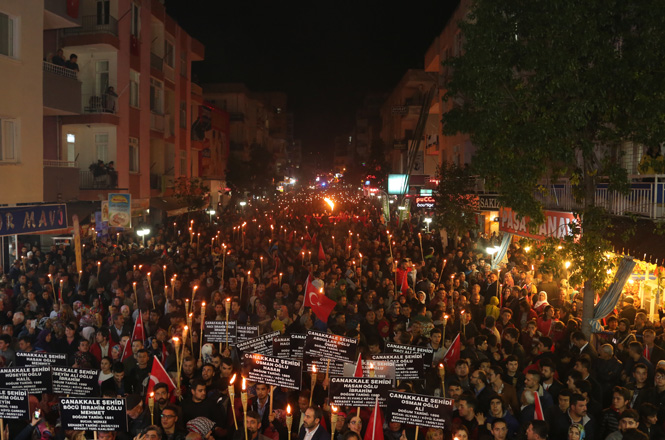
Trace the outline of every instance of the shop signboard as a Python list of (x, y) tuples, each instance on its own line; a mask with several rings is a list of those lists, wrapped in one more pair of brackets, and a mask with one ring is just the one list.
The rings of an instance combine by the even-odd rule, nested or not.
[(571, 229), (570, 224), (576, 222), (574, 214), (570, 212), (548, 211), (544, 211), (545, 217), (545, 221), (533, 230), (529, 230), (529, 217), (524, 217), (520, 218), (515, 211), (510, 208), (501, 207), (499, 217), (499, 231), (534, 239), (543, 240), (549, 237), (561, 239), (571, 234)]
[(51, 205), (34, 205), (28, 206), (6, 207), (0, 208), (0, 236), (18, 235), (29, 234), (60, 230), (68, 228), (67, 219), (67, 209), (66, 204), (53, 204)]
[(131, 194), (127, 193), (110, 193), (108, 197), (109, 227), (131, 228)]

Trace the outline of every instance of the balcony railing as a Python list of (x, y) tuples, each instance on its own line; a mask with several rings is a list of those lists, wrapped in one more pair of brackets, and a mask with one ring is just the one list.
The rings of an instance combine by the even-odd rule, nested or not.
[(117, 174), (113, 175), (109, 174), (95, 175), (92, 171), (84, 170), (80, 170), (80, 189), (112, 189), (117, 188)]
[(244, 113), (238, 112), (234, 112), (229, 114), (229, 120), (232, 122), (240, 122), (244, 121)]
[(83, 97), (83, 107), (84, 113), (106, 113), (115, 114), (117, 105), (117, 96), (106, 94), (97, 95), (95, 94), (85, 94)]
[(117, 19), (113, 17), (99, 17), (95, 15), (82, 16), (82, 24), (80, 27), (68, 28), (64, 29), (65, 36), (74, 35), (105, 33), (118, 36), (118, 26)]
[(151, 52), (150, 55), (150, 64), (151, 68), (159, 71), (163, 71), (163, 66), (164, 62), (162, 57), (156, 54)]
[(164, 62), (163, 67), (164, 77), (172, 82), (175, 82), (175, 72), (174, 68), (165, 63)]
[(43, 70), (50, 73), (72, 79), (77, 80), (77, 71), (61, 66), (45, 61), (43, 61)]
[(153, 130), (160, 132), (164, 132), (164, 126), (165, 128), (164, 119), (164, 115), (157, 114), (151, 112), (150, 123), (150, 129)]
[[(594, 201), (595, 205), (604, 208), (610, 215), (621, 216), (635, 215), (646, 218), (655, 219), (665, 219), (665, 175), (639, 175), (630, 177), (630, 189), (626, 195), (614, 191), (610, 191), (607, 184), (601, 183), (596, 187)], [(574, 198), (572, 185), (568, 179), (562, 179), (555, 182), (543, 182), (541, 189), (535, 193), (536, 199), (543, 204), (544, 208), (563, 211), (573, 211), (583, 208)], [(475, 188), (475, 193), (486, 193), (484, 179), (477, 178)]]
[(74, 161), (54, 160), (49, 160), (45, 159), (43, 162), (43, 166), (46, 167), (69, 168), (77, 168), (78, 166), (78, 162)]

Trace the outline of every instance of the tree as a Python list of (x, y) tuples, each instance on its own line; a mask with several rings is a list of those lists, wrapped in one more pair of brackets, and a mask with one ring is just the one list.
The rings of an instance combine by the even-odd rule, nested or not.
[(456, 243), (456, 237), (462, 235), (475, 227), (475, 213), (477, 202), (471, 194), (474, 188), (474, 180), (467, 166), (461, 166), (444, 161), (437, 169), (437, 178), (439, 182), (437, 186), (437, 193), (434, 197), (436, 202), (435, 224), (445, 229)]
[(208, 186), (206, 186), (203, 180), (199, 178), (188, 178), (185, 176), (176, 178), (174, 189), (174, 197), (185, 201), (190, 211), (201, 210), (207, 206), (209, 199), (210, 190)]
[(584, 0), (476, 0), (460, 27), (464, 36), (463, 54), (449, 61), (454, 73), (444, 98), (451, 109), (443, 116), (444, 134), (468, 133), (477, 148), (474, 166), (500, 194), (502, 205), (512, 207), (519, 215), (530, 217), (532, 226), (543, 221), (543, 207), (536, 196), (543, 181), (565, 177), (570, 179), (579, 207), (580, 225), (583, 233), (577, 241), (570, 237), (566, 242), (566, 252), (575, 257), (574, 270), (584, 279), (584, 331), (589, 334), (595, 290), (603, 288), (608, 260), (603, 253), (611, 248), (606, 236), (610, 224), (605, 211), (594, 204), (596, 185), (607, 182), (611, 191), (627, 191), (627, 171), (620, 167), (621, 147), (624, 142), (634, 142), (649, 146), (658, 146), (665, 134), (664, 114), (665, 84), (659, 77), (665, 66), (665, 4), (655, 0)]

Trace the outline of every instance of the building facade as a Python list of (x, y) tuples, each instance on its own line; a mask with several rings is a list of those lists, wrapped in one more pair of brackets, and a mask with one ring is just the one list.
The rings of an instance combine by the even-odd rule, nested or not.
[(91, 218), (111, 192), (131, 193), (132, 199), (132, 216), (143, 222), (160, 219), (149, 217), (151, 200), (169, 195), (177, 176), (197, 176), (196, 155), (192, 153), (191, 132), (193, 110), (202, 100), (201, 88), (191, 82), (191, 64), (204, 58), (204, 48), (166, 15), (164, 5), (158, 0), (7, 0), (0, 3), (0, 120), (2, 145), (0, 151), (0, 184), (9, 190), (0, 194), (0, 205), (66, 203), (71, 227), (71, 216), (76, 212), (81, 219)]

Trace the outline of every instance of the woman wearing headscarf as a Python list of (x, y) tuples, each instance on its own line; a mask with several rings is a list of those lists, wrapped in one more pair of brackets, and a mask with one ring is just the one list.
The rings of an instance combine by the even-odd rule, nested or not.
[(34, 346), (35, 351), (51, 352), (53, 351), (51, 345), (52, 334), (51, 329), (45, 328), (38, 334), (37, 339)]
[(547, 293), (544, 291), (540, 291), (538, 294), (537, 300), (533, 307), (533, 308), (538, 315), (542, 314), (544, 311), (545, 307), (549, 305), (548, 300)]

